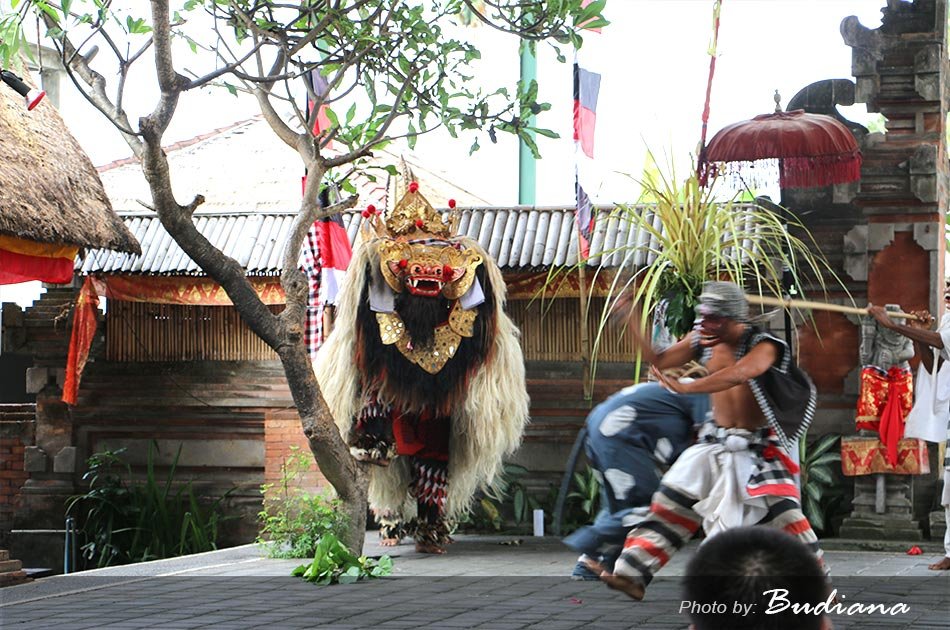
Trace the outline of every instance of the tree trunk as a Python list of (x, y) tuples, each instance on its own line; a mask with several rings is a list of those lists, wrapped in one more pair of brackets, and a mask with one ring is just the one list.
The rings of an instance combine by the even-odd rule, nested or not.
[(298, 341), (289, 341), (278, 349), (288, 383), (300, 417), (303, 430), (319, 469), (336, 491), (347, 519), (347, 526), (342, 541), (354, 555), (361, 555), (365, 537), (368, 487), (367, 465), (356, 461), (352, 456), (337, 427), (321, 393), (304, 345)]

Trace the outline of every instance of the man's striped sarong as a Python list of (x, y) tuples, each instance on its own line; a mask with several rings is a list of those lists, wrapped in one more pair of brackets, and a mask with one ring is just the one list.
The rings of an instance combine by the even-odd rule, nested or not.
[(648, 585), (656, 573), (702, 526), (709, 537), (730, 528), (746, 525), (763, 525), (782, 529), (811, 548), (823, 566), (822, 553), (815, 534), (801, 509), (799, 492), (793, 476), (797, 468), (780, 446), (772, 431), (767, 427), (754, 431), (720, 428), (709, 422), (703, 429), (698, 443), (685, 451), (664, 477), (659, 489), (653, 496), (649, 516), (628, 533), (623, 550), (613, 572)]

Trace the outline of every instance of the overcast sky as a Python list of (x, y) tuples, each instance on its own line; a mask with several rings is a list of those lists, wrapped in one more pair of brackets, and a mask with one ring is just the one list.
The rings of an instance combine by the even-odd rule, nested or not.
[[(580, 56), (603, 75), (598, 110), (595, 158), (604, 186), (592, 191), (600, 202), (626, 201), (636, 188), (633, 183), (612, 173), (640, 174), (647, 145), (657, 154), (669, 154), (684, 164), (697, 147), (709, 60), (707, 50), (712, 31), (712, 0), (608, 0), (606, 15), (613, 23), (600, 34), (590, 34)], [(773, 110), (772, 93), (778, 88), (785, 103), (801, 88), (821, 79), (850, 77), (851, 49), (843, 43), (838, 27), (845, 16), (856, 15), (870, 29), (879, 26), (883, 0), (723, 0), (717, 66), (712, 94), (709, 136), (727, 124)], [(552, 103), (552, 109), (541, 116), (538, 124), (559, 132), (561, 140), (539, 139), (543, 158), (538, 165), (538, 204), (571, 204), (573, 200), (572, 84), (570, 64), (558, 64), (550, 47), (540, 45), (538, 76), (541, 100)], [(517, 202), (517, 149), (514, 140), (503, 137), (494, 147), (484, 138), (480, 153), (468, 158), (472, 137), (453, 142), (447, 135), (421, 137), (416, 150), (424, 161), (443, 167), (454, 179), (500, 205)], [(254, 99), (234, 97), (219, 89), (184, 96), (167, 137), (169, 143), (202, 133), (258, 113)], [(63, 113), (96, 165), (130, 155), (123, 141), (83, 102)], [(484, 54), (477, 71), (487, 85), (493, 80), (516, 81), (518, 69), (517, 45), (511, 38), (484, 27), (458, 31), (474, 40)], [(139, 105), (144, 113), (155, 103), (151, 72), (136, 68), (148, 82), (132, 78), (126, 96), (132, 114)], [(178, 56), (180, 64), (194, 63), (187, 52)], [(858, 119), (864, 115), (863, 105), (848, 115)]]

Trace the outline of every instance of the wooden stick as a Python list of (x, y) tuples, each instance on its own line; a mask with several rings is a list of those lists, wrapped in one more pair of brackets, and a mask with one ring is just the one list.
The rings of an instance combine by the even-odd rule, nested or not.
[[(751, 304), (770, 306), (776, 306), (788, 309), (793, 308), (820, 310), (830, 311), (858, 315), (868, 315), (868, 308), (862, 308), (821, 302), (778, 298), (769, 296), (747, 295), (747, 301)], [(903, 312), (887, 311), (889, 317), (901, 319), (919, 319), (915, 315)]]

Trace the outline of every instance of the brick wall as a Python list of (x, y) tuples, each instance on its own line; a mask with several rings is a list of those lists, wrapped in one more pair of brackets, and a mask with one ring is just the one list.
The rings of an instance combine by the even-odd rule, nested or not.
[(278, 483), (281, 478), (281, 466), (285, 463), (295, 447), (306, 456), (311, 465), (296, 480), (295, 487), (310, 493), (329, 487), (326, 480), (317, 468), (311, 453), (298, 416), (295, 410), (281, 410), (268, 413), (265, 417), (265, 461), (264, 484)]
[(24, 446), (18, 438), (0, 438), (0, 526), (5, 523), (11, 522), (14, 500), (21, 487), (28, 477), (28, 473), (24, 472)]

